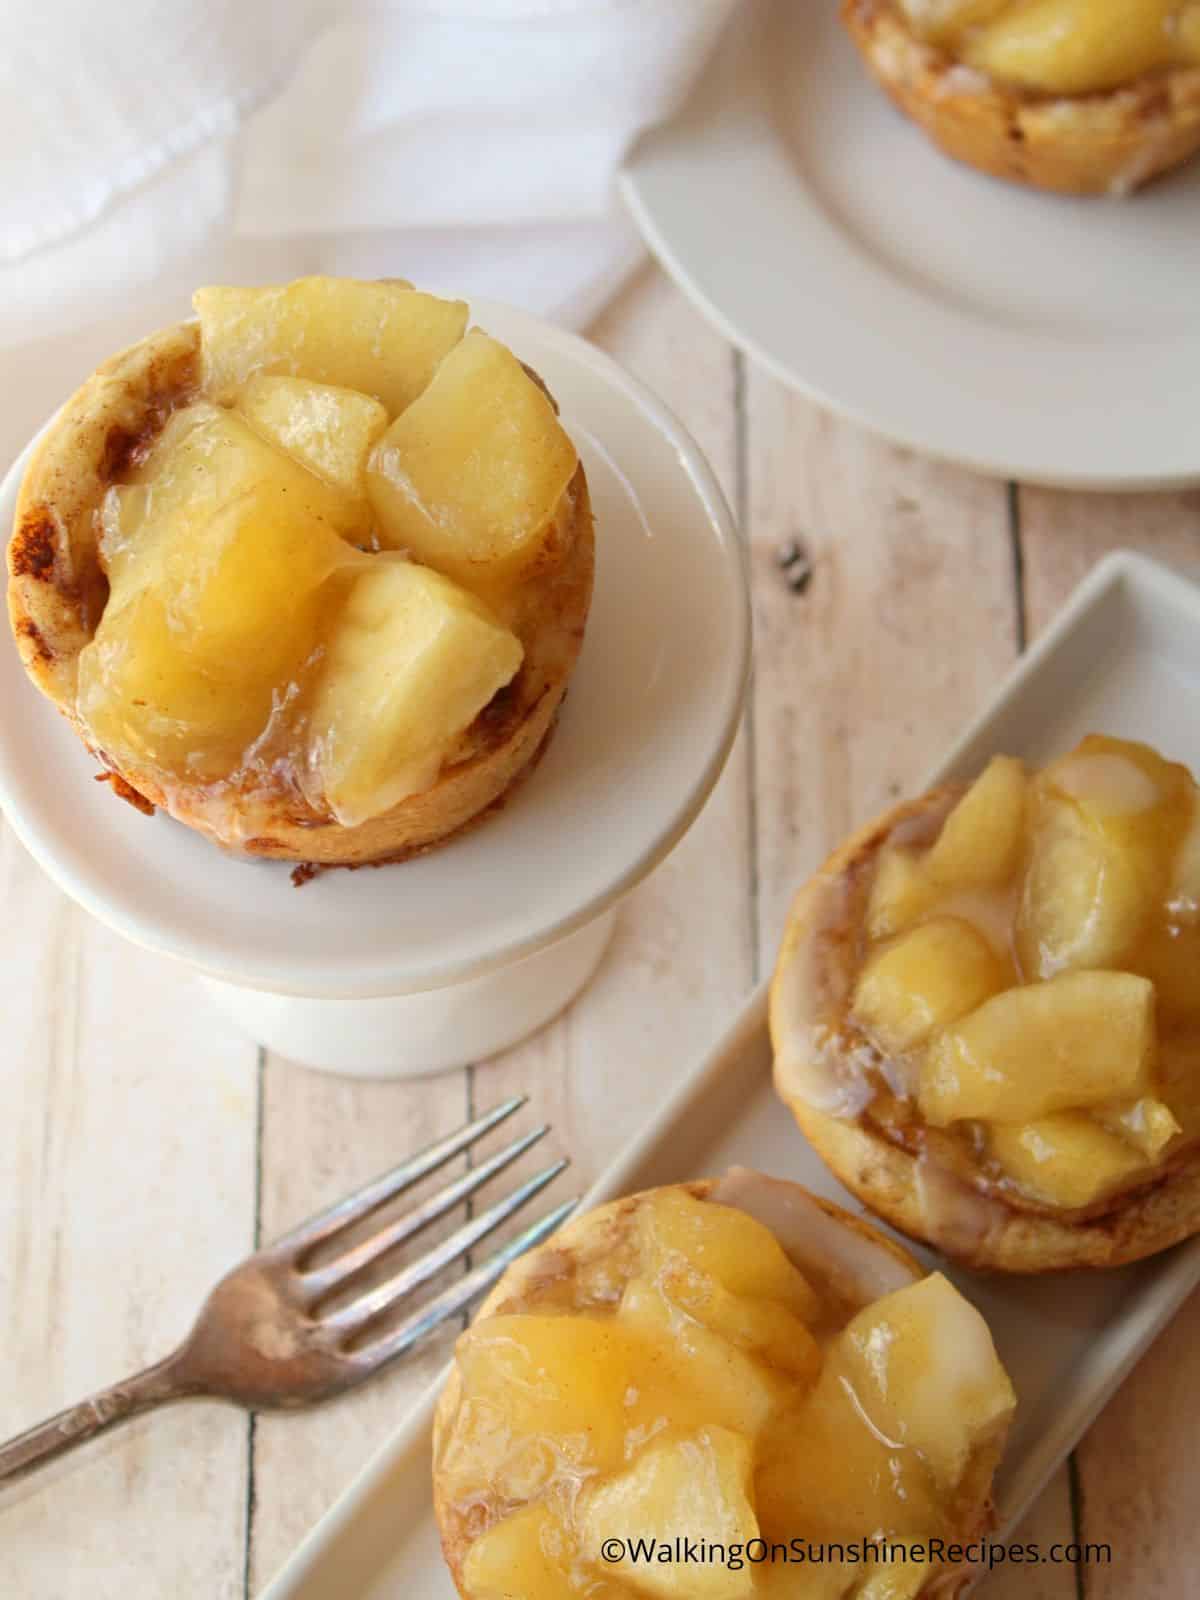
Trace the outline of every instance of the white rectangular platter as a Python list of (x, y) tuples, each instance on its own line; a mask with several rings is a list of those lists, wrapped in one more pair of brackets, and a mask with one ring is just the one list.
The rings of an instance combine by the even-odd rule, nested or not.
[[(1200, 772), (1200, 588), (1144, 558), (1120, 552), (1098, 566), (930, 779), (972, 776), (997, 750), (1040, 761), (1092, 730), (1145, 739)], [(1109, 1273), (1024, 1279), (978, 1278), (954, 1270), (950, 1274), (986, 1315), (1019, 1395), (1018, 1417), (996, 1488), (1002, 1535), (1011, 1533), (1024, 1511), (1200, 1277), (1199, 1240), (1143, 1264)], [(692, 1073), (633, 1147), (602, 1176), (582, 1202), (586, 1206), (654, 1185), (719, 1174), (732, 1164), (751, 1165), (850, 1203), (772, 1095), (765, 989), (758, 990), (710, 1056)], [(261, 1600), (386, 1600), (412, 1595), (425, 1600), (455, 1600), (441, 1558), (430, 1493), (431, 1392), (325, 1516), (262, 1595)]]

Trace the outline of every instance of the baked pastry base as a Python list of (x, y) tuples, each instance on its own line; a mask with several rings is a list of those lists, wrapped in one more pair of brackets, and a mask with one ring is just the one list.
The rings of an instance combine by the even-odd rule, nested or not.
[(988, 174), (1055, 192), (1084, 195), (1128, 193), (1184, 162), (1200, 148), (1200, 67), (1179, 67), (1103, 93), (1071, 97), (1034, 96), (992, 81), (917, 38), (892, 0), (842, 0), (842, 19), (877, 81), (902, 111), (919, 124), (943, 152)]
[(1114, 1267), (1153, 1255), (1200, 1231), (1200, 1147), (1185, 1152), (1147, 1184), (1080, 1213), (1057, 1213), (1030, 1200), (1017, 1207), (991, 1186), (974, 1187), (935, 1165), (924, 1150), (902, 1147), (866, 1118), (841, 1118), (815, 1107), (803, 1091), (792, 1014), (795, 984), (807, 980), (794, 968), (797, 962), (823, 963), (823, 951), (836, 956), (858, 945), (859, 928), (835, 910), (845, 881), (866, 871), (897, 826), (946, 809), (961, 791), (947, 786), (895, 806), (851, 836), (800, 891), (793, 903), (771, 987), (770, 1014), (776, 1088), (806, 1137), (833, 1173), (863, 1204), (898, 1230), (973, 1269), (1032, 1274), (1066, 1269)]
[(582, 643), (592, 590), (594, 559), (593, 523), (586, 478), (581, 464), (556, 511), (558, 563), (524, 583), (512, 626), (526, 650), (520, 670), (459, 738), (434, 786), (353, 828), (313, 809), (295, 787), (260, 780), (226, 784), (167, 783), (155, 768), (120, 762), (94, 745), (75, 713), (78, 656), (95, 632), (109, 592), (99, 555), (95, 514), (108, 487), (121, 481), (176, 408), (198, 396), (200, 388), (199, 325), (190, 322), (163, 330), (105, 362), (65, 406), (34, 453), (21, 487), (9, 557), (8, 604), (13, 631), (25, 669), (112, 775), (114, 793), (144, 810), (160, 807), (236, 853), (308, 863), (355, 865), (403, 858), (440, 844), (490, 808), (528, 767), (549, 735)]
[[(537, 1298), (539, 1286), (573, 1275), (579, 1262), (601, 1258), (620, 1243), (641, 1203), (658, 1190), (647, 1190), (600, 1206), (569, 1221), (548, 1242), (515, 1261), (484, 1300), (473, 1318), (474, 1324), (490, 1316), (528, 1311)], [(433, 1434), (433, 1488), (435, 1512), (444, 1554), (458, 1593), (467, 1600), (462, 1575), (466, 1556), (476, 1534), (466, 1513), (449, 1501), (438, 1467), (442, 1445), (461, 1402), (461, 1377), (453, 1364), (436, 1407)], [(831, 1223), (883, 1255), (896, 1278), (893, 1288), (926, 1275), (921, 1265), (909, 1252), (862, 1219), (806, 1190), (804, 1194)], [(731, 1186), (750, 1185), (776, 1191), (796, 1191), (800, 1186), (747, 1171), (733, 1171), (724, 1179), (699, 1180), (674, 1186), (699, 1199), (712, 1198), (729, 1186), (730, 1196), (721, 1195), (722, 1203), (738, 1203)], [(913, 1600), (954, 1600), (978, 1574), (965, 1566), (937, 1572)], [(800, 1260), (781, 1237), (784, 1247), (823, 1293), (842, 1298), (855, 1310), (879, 1294), (865, 1298), (847, 1294), (847, 1285), (835, 1275), (824, 1281), (811, 1260)], [(990, 1501), (975, 1525), (956, 1536), (964, 1545), (981, 1538), (996, 1526), (995, 1511)], [(996, 1444), (997, 1463), (1004, 1442)]]

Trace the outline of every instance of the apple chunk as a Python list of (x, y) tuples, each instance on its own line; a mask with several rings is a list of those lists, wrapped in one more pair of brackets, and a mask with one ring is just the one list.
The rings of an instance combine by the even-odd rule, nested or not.
[(1052, 802), (1045, 806), (1035, 829), (1031, 861), (1026, 874), (1014, 937), (1023, 972), (1029, 978), (1048, 978), (1062, 972), (1119, 966), (1129, 957), (1154, 906), (1154, 886), (1139, 872), (1137, 859), (1112, 832), (1095, 826), (1072, 804)]
[(435, 782), (448, 746), (520, 668), (523, 653), (520, 641), (494, 618), (482, 601), (435, 572), (398, 558), (364, 557), (369, 568), (355, 576), (343, 610), (327, 644), (324, 666), (314, 692), (308, 729), (321, 791), (338, 821), (349, 827), (383, 812)]
[[(883, 1535), (902, 1539), (946, 1532), (940, 1496), (927, 1463), (915, 1451), (879, 1432), (866, 1420), (839, 1364), (828, 1360), (816, 1384), (799, 1407), (790, 1407), (773, 1419), (759, 1442), (755, 1479), (755, 1508), (764, 1537), (770, 1541), (786, 1541), (799, 1531), (817, 1543)], [(786, 1583), (779, 1579), (768, 1592), (786, 1591)]]
[(751, 1299), (732, 1294), (714, 1279), (687, 1267), (666, 1270), (659, 1281), (662, 1292), (710, 1331), (800, 1382), (812, 1382), (820, 1368), (820, 1350), (812, 1333), (796, 1314), (775, 1301)]
[[(1092, 1114), (1098, 1123), (1128, 1143), (1150, 1160), (1154, 1160), (1181, 1131), (1181, 1126), (1165, 1100), (1151, 1096), (1143, 1096), (1133, 1101), (1115, 1102), (1095, 1108)], [(1160, 1041), (1158, 1067), (1159, 1083), (1165, 1083), (1164, 1058), (1165, 1044)]]
[(733, 1295), (778, 1302), (806, 1321), (820, 1314), (820, 1300), (797, 1267), (792, 1263), (770, 1229), (737, 1207), (698, 1198), (671, 1187), (650, 1194), (638, 1208), (636, 1226), (643, 1274), (654, 1279), (680, 1260), (715, 1280)]
[(188, 515), (182, 510), (156, 531), (153, 546), (142, 563), (127, 558), (94, 637), (79, 656), (78, 708), (99, 746), (114, 755), (147, 762), (193, 779), (211, 780), (231, 775), (266, 728), (279, 700), (300, 676), (315, 645), (327, 600), (325, 580), (346, 565), (362, 560), (327, 524), (308, 515), (286, 483), (263, 480), (213, 511), (199, 492)]
[(1127, 967), (1150, 920), (1170, 895), (1171, 860), (1190, 819), (1194, 787), (1185, 767), (1166, 761), (1146, 745), (1090, 735), (1073, 751), (1050, 765), (1037, 781), (1032, 855), (1016, 929), (1016, 946), (1025, 975), (1044, 978), (1064, 970)]
[(975, 1451), (999, 1444), (1015, 1409), (1015, 1395), (981, 1314), (940, 1274), (933, 1274), (871, 1304), (854, 1317), (828, 1351), (826, 1360), (850, 1387), (870, 1424), (888, 1439), (921, 1455), (943, 1490), (950, 1492), (963, 1480)]
[(451, 1496), (464, 1501), (487, 1493), (522, 1501), (535, 1496), (564, 1464), (594, 1471), (613, 1471), (624, 1463), (627, 1431), (652, 1428), (682, 1403), (679, 1388), (656, 1362), (657, 1348), (613, 1317), (512, 1314), (485, 1318), (459, 1340), (456, 1356), (463, 1387), (460, 1408), (444, 1441), (438, 1465)]
[(1082, 1112), (1062, 1112), (1024, 1124), (993, 1126), (989, 1131), (989, 1153), (1009, 1177), (1034, 1198), (1057, 1207), (1073, 1208), (1086, 1206), (1113, 1191), (1148, 1166), (1145, 1156)]
[(370, 449), (388, 426), (388, 413), (380, 401), (356, 391), (297, 378), (256, 376), (248, 381), (238, 396), (237, 409), (271, 442), (335, 488), (365, 503), (365, 466)]
[(918, 1100), (922, 1114), (932, 1126), (945, 1126), (962, 1119), (1023, 1123), (1060, 1111), (1131, 1099), (1151, 1092), (1156, 1040), (1153, 984), (1131, 973), (1101, 972), (1068, 973), (1054, 979), (1004, 991), (935, 1037), (923, 1060)]
[(1159, 834), (1169, 814), (1184, 811), (1192, 785), (1186, 768), (1159, 755), (1152, 747), (1135, 741), (1117, 739), (1106, 735), (1088, 735), (1070, 752), (1048, 765), (1042, 778), (1048, 790), (1073, 798), (1094, 821), (1127, 829), (1131, 837)]
[(885, 1053), (902, 1054), (925, 1041), (936, 1029), (971, 1011), (1005, 986), (1005, 967), (984, 938), (969, 923), (949, 916), (930, 920), (877, 951), (868, 959), (858, 980), (851, 1005), (855, 1017)]
[(1013, 757), (996, 756), (949, 814), (926, 859), (927, 871), (938, 884), (955, 889), (981, 889), (1003, 885), (1014, 875), (1019, 865), (1023, 842), (1027, 781), (1023, 764)]
[(492, 1526), (472, 1543), (463, 1566), (463, 1583), (471, 1600), (577, 1600), (578, 1592), (568, 1577), (574, 1551), (565, 1529), (545, 1503), (537, 1502), (522, 1508)]
[(866, 910), (866, 930), (871, 940), (880, 940), (905, 932), (921, 920), (931, 909), (938, 895), (938, 889), (927, 872), (924, 858), (905, 848), (889, 845), (880, 852)]
[[(752, 1443), (741, 1435), (720, 1427), (707, 1426), (692, 1432), (662, 1437), (645, 1446), (627, 1470), (583, 1493), (579, 1514), (581, 1554), (588, 1561), (626, 1582), (635, 1593), (667, 1600), (752, 1600), (756, 1587), (754, 1566), (748, 1561), (665, 1562), (653, 1560), (652, 1550), (685, 1539), (743, 1548), (760, 1533), (751, 1500)], [(618, 1563), (604, 1563), (600, 1553), (605, 1540), (618, 1535), (625, 1541), (625, 1555)]]
[(1179, 10), (1173, 0), (1085, 0), (1023, 0), (981, 26), (963, 33), (959, 51), (966, 64), (995, 80), (1014, 84), (1050, 96), (1071, 96), (1116, 89), (1164, 66), (1171, 58), (1170, 18)]
[(427, 390), (392, 425), (374, 449), (368, 465), (368, 487), (383, 541), (469, 586), (506, 583), (556, 555), (553, 548), (554, 512), (577, 467), (577, 454), (548, 397), (509, 350), (476, 328), (445, 359)]
[[(203, 558), (206, 522), (242, 501), (253, 507), (259, 494), (273, 496), (280, 510), (272, 520), (294, 529), (304, 521), (351, 539), (367, 531), (367, 509), (361, 500), (336, 490), (265, 439), (240, 416), (204, 401), (176, 411), (129, 483), (109, 489), (101, 507), (101, 556), (110, 585), (110, 604), (120, 604), (129, 591), (165, 581), (158, 558), (177, 560), (190, 551)], [(173, 582), (183, 581), (184, 573), (175, 572)], [(231, 510), (235, 522), (242, 514)]]
[(201, 329), (204, 386), (213, 399), (229, 400), (253, 373), (294, 376), (352, 389), (380, 400), (394, 417), (424, 391), (440, 362), (464, 335), (469, 315), (467, 304), (420, 293), (399, 280), (363, 281), (314, 275), (283, 285), (245, 288), (216, 286), (198, 290), (193, 299)]
[(649, 1347), (659, 1352), (660, 1381), (671, 1380), (682, 1397), (679, 1410), (662, 1413), (667, 1420), (710, 1422), (753, 1437), (760, 1430), (781, 1396), (782, 1379), (727, 1337), (704, 1326), (676, 1306), (658, 1286), (643, 1278), (632, 1279), (627, 1286), (616, 1317), (620, 1325), (641, 1336)]
[(465, 1501), (485, 1493), (515, 1500), (530, 1500), (562, 1469), (604, 1473), (619, 1470), (631, 1450), (669, 1425), (712, 1425), (753, 1436), (774, 1404), (779, 1387), (773, 1377), (741, 1352), (672, 1310), (649, 1285), (629, 1286), (640, 1305), (623, 1303), (618, 1315), (511, 1314), (485, 1318), (460, 1339), (456, 1353), (463, 1394), (438, 1464), (451, 1495)]

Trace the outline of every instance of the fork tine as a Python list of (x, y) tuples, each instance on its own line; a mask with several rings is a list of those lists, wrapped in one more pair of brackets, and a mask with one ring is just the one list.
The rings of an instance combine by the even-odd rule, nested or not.
[(516, 1094), (441, 1140), (437, 1141), (334, 1205), (304, 1221), (278, 1239), (270, 1248), (272, 1254), (285, 1255), (305, 1251), (323, 1242), (344, 1228), (364, 1218), (391, 1199), (399, 1195), (463, 1151), (522, 1107), (528, 1096)]
[(512, 1142), (479, 1166), (472, 1169), (404, 1215), (383, 1227), (379, 1232), (320, 1267), (301, 1271), (301, 1288), (310, 1303), (345, 1281), (459, 1205), (541, 1140), (549, 1130), (549, 1125), (543, 1125)]
[(363, 1366), (363, 1378), (409, 1350), (444, 1322), (466, 1309), (472, 1301), (492, 1287), (511, 1263), (524, 1253), (552, 1235), (567, 1219), (579, 1203), (578, 1196), (559, 1206), (516, 1236), (486, 1260), (440, 1294), (403, 1322), (353, 1353), (353, 1358)]
[(414, 1261), (388, 1280), (318, 1319), (324, 1328), (350, 1334), (391, 1307), (472, 1247), (522, 1207), (560, 1174), (569, 1163), (563, 1158), (543, 1170), (463, 1226), (421, 1258)]

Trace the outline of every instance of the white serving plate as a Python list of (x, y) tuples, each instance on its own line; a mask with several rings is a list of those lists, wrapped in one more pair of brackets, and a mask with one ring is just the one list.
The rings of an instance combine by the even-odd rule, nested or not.
[[(1200, 588), (1139, 556), (1121, 553), (1102, 561), (929, 780), (971, 776), (997, 750), (1042, 760), (1093, 729), (1143, 738), (1200, 770)], [(987, 1317), (1019, 1396), (1017, 1420), (996, 1487), (1002, 1538), (1008, 1534), (1140, 1356), (1200, 1279), (1200, 1239), (1135, 1266), (1107, 1273), (1050, 1276), (1034, 1279), (980, 1278), (953, 1268), (949, 1273)], [(585, 1207), (650, 1186), (718, 1174), (737, 1162), (796, 1180), (855, 1209), (772, 1094), (765, 986), (755, 993), (714, 1051), (689, 1077), (636, 1144), (602, 1176), (582, 1202)], [(432, 1391), (306, 1539), (260, 1600), (383, 1600), (410, 1594), (425, 1600), (455, 1600), (441, 1557), (429, 1491)]]
[(708, 72), (674, 120), (644, 136), (627, 160), (622, 189), (646, 241), (673, 276), (722, 331), (781, 378), (832, 409), (916, 450), (1012, 478), (1079, 487), (1150, 487), (1200, 478), (1200, 446), (1193, 420), (1200, 409), (1200, 297), (1194, 292), (1200, 161), (1125, 201), (1051, 196), (994, 180), (944, 158), (872, 82), (838, 20), (836, 0), (755, 0), (738, 12)]
[[(657, 397), (595, 346), (516, 308), (474, 299), (471, 315), (536, 368), (553, 391), (586, 466), (597, 526), (595, 587), (586, 636), (554, 738), (536, 768), (495, 816), (430, 853), (386, 870), (324, 873), (297, 894), (288, 863), (237, 860), (161, 813), (150, 819), (111, 798), (66, 722), (34, 691), (13, 649), (0, 649), (0, 804), (23, 844), (65, 892), (127, 939), (185, 962), (210, 979), (273, 995), (342, 1001), (421, 995), (497, 973), (595, 922), (673, 848), (699, 812), (722, 768), (738, 727), (749, 665), (750, 621), (743, 547), (716, 478), (696, 443)], [(27, 451), (0, 485), (0, 529), (10, 527)]]

